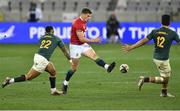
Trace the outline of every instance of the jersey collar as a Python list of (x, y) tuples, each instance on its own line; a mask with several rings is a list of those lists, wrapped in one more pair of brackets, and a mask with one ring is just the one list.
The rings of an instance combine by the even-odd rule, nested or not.
[(81, 16), (79, 17), (82, 22), (86, 23), (87, 22), (83, 20)]
[(48, 33), (46, 31), (45, 35), (52, 35), (54, 34)]
[(169, 28), (169, 26), (162, 25), (162, 27), (167, 28)]

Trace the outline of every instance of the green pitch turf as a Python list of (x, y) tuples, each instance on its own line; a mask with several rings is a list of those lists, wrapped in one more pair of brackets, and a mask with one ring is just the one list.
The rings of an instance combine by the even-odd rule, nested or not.
[[(170, 81), (169, 87), (169, 91), (177, 97), (173, 98), (163, 98), (159, 97), (161, 86), (156, 84), (145, 84), (143, 87), (141, 93), (137, 88), (137, 80), (140, 75), (159, 75), (155, 65), (152, 61), (152, 50), (153, 46), (149, 45), (142, 47), (133, 51), (128, 54), (123, 54), (121, 50), (121, 46), (118, 44), (114, 45), (111, 44), (107, 45), (91, 45), (96, 51), (99, 56), (109, 63), (116, 61), (117, 65), (111, 74), (109, 74), (102, 68), (98, 66), (92, 61), (82, 56), (78, 71), (75, 74), (70, 82), (69, 87), (68, 94), (64, 96), (50, 96), (50, 87), (48, 79), (48, 74), (46, 73), (41, 74), (39, 77), (31, 81), (20, 83), (13, 84), (4, 88), (5, 89), (0, 88), (0, 110), (12, 110), (10, 109), (19, 110), (21, 109), (26, 110), (67, 110), (71, 109), (82, 110), (150, 110), (180, 110), (180, 46), (174, 46), (171, 48), (170, 61), (172, 69), (172, 75)], [(0, 44), (0, 83), (4, 80), (6, 76), (12, 77), (27, 73), (31, 67), (33, 63), (33, 57), (38, 47), (35, 45), (8, 45)], [(54, 64), (57, 70), (57, 88), (60, 89), (61, 88), (61, 84), (67, 70), (69, 70), (70, 65), (58, 47), (53, 55), (51, 60)], [(125, 74), (120, 73), (119, 66), (123, 63), (127, 63), (130, 68), (129, 72)]]

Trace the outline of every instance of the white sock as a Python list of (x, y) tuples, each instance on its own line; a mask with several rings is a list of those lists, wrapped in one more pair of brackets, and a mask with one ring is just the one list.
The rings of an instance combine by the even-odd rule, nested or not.
[(63, 84), (66, 85), (68, 85), (69, 82), (65, 80), (64, 80)]
[(51, 88), (51, 92), (57, 91), (56, 90), (56, 88)]
[(14, 78), (11, 78), (9, 82), (10, 83), (14, 83)]
[(108, 69), (109, 65), (107, 64), (105, 64), (104, 67), (106, 70)]

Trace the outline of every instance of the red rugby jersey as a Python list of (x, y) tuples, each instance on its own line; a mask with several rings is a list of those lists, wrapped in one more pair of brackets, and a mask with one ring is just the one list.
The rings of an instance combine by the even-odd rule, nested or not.
[(73, 44), (80, 45), (84, 43), (80, 41), (76, 33), (77, 30), (82, 30), (85, 34), (86, 28), (86, 22), (84, 21), (79, 17), (75, 19), (72, 24), (71, 29), (71, 36), (70, 43)]

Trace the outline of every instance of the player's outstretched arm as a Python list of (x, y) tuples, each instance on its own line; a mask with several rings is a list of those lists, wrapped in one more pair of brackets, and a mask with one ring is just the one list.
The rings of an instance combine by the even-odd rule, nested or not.
[(77, 30), (76, 33), (80, 41), (84, 43), (90, 43), (88, 42), (95, 43), (100, 43), (101, 41), (100, 37), (94, 38), (96, 39), (91, 39), (85, 38), (84, 32), (81, 30)]
[(147, 38), (146, 38), (139, 40), (139, 41), (132, 45), (128, 45), (126, 44), (122, 46), (123, 51), (126, 53), (136, 48), (140, 47), (149, 41), (149, 39)]

